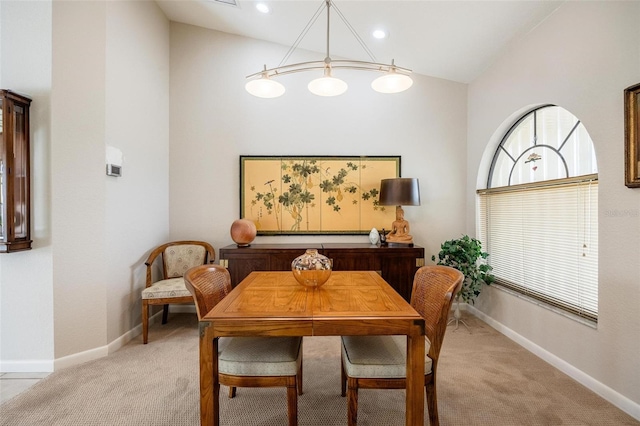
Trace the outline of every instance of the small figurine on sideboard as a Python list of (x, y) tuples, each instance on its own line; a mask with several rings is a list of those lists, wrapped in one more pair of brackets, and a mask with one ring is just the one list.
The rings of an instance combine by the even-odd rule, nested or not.
[(382, 230), (380, 233), (380, 245), (382, 246), (386, 246), (387, 244), (386, 234), (387, 232), (383, 227)]

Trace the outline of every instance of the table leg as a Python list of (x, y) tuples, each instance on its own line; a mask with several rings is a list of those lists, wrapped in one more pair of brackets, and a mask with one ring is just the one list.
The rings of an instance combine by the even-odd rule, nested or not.
[[(424, 337), (423, 332), (415, 332), (407, 337), (407, 360), (406, 403), (406, 425), (411, 426), (424, 425), (424, 402), (425, 398), (424, 391), (424, 384), (425, 344)], [(420, 327), (413, 327), (417, 330), (419, 329), (424, 330)]]
[(201, 426), (219, 426), (219, 390), (220, 388), (218, 370), (218, 339), (214, 337), (210, 322), (199, 322), (200, 337), (199, 341), (200, 385), (200, 422)]

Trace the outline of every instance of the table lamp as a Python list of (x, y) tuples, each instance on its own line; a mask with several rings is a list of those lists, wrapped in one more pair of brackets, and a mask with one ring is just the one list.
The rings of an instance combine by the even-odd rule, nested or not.
[(413, 240), (410, 234), (410, 229), (409, 222), (404, 219), (404, 212), (401, 205), (419, 206), (420, 202), (419, 183), (417, 178), (392, 178), (381, 180), (379, 203), (381, 205), (396, 205), (396, 219), (393, 223), (390, 231), (386, 237), (386, 241), (391, 244), (403, 244), (413, 246)]

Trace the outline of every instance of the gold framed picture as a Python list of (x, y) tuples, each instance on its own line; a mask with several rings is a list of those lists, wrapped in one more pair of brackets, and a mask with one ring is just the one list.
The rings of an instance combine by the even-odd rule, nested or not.
[(240, 156), (240, 216), (255, 222), (258, 235), (333, 234), (368, 234), (372, 228), (380, 229), (395, 220), (395, 209), (379, 205), (379, 192), (381, 179), (400, 177), (400, 156)]
[(624, 89), (625, 133), (625, 186), (632, 188), (640, 188), (640, 83)]

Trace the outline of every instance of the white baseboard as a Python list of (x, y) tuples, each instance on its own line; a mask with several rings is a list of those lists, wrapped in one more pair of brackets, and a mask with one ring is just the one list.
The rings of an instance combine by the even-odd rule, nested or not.
[(101, 358), (108, 355), (108, 346), (99, 347), (58, 358), (54, 360), (54, 371), (57, 371), (66, 368), (84, 363), (90, 361)]
[[(138, 336), (142, 333), (142, 325), (140, 324), (135, 327), (114, 340), (107, 345), (56, 359), (54, 363), (55, 370), (57, 370), (77, 365), (103, 357), (113, 353)], [(151, 325), (161, 320), (162, 311), (160, 311), (149, 318), (149, 324)], [(177, 312), (179, 310), (172, 310)]]
[[(53, 363), (53, 370), (47, 370), (52, 371), (62, 369), (106, 356), (113, 353), (141, 334), (142, 334), (142, 325), (140, 324), (114, 340), (105, 346), (92, 349), (57, 359)], [(170, 305), (169, 311), (175, 313), (196, 313), (195, 305), (176, 304), (178, 305)], [(162, 309), (149, 318), (149, 325), (156, 323), (161, 321)]]
[(54, 365), (52, 360), (35, 360), (23, 361), (21, 360), (11, 361), (4, 360), (0, 362), (0, 372), (5, 373), (35, 373), (54, 372)]
[[(640, 405), (600, 382), (553, 354), (510, 329), (501, 323), (483, 313), (471, 305), (465, 304), (464, 310), (479, 318), (496, 330), (564, 373), (637, 420), (640, 420)], [(463, 311), (462, 303), (460, 307)]]
[[(142, 333), (142, 325), (140, 324), (135, 327), (113, 341), (106, 345), (52, 360), (0, 360), (0, 371), (4, 373), (22, 373), (51, 372), (77, 365), (103, 357), (115, 352), (127, 343), (138, 336)], [(162, 310), (149, 318), (149, 323), (153, 324), (160, 321)], [(172, 312), (191, 312), (188, 309), (184, 310), (178, 304), (174, 307), (170, 308)], [(194, 306), (192, 312), (196, 312)]]
[[(137, 326), (115, 339), (107, 345), (107, 354), (111, 354), (121, 348), (129, 342), (141, 334), (142, 334), (142, 324), (138, 324)], [(157, 318), (162, 315), (162, 310), (153, 315), (149, 319), (149, 325), (151, 325), (160, 320)]]
[[(108, 345), (108, 355), (113, 353), (138, 336), (142, 333), (142, 324), (140, 324), (135, 327), (110, 343)], [(178, 305), (170, 305), (169, 312), (176, 313), (191, 313), (196, 314), (195, 305), (176, 304)], [(149, 324), (151, 325), (162, 320), (161, 319), (162, 311), (160, 311), (149, 318)]]

